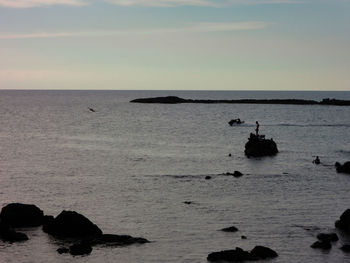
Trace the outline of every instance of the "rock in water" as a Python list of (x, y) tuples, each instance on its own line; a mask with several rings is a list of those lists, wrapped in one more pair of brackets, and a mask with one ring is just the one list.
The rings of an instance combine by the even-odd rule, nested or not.
[(43, 222), (43, 211), (36, 206), (31, 204), (11, 203), (2, 208), (1, 212), (0, 217), (3, 223), (7, 224), (13, 227), (31, 227), (40, 226)]
[(329, 249), (331, 249), (332, 246), (330, 242), (328, 241), (317, 241), (311, 245), (311, 248)]
[(317, 235), (317, 239), (321, 240), (319, 241), (330, 242), (334, 242), (339, 240), (339, 239), (336, 233), (321, 233)]
[(234, 171), (233, 176), (236, 177), (240, 177), (244, 175), (242, 173), (238, 171)]
[(52, 219), (48, 219), (44, 225), (43, 230), (49, 234), (59, 237), (66, 238), (88, 238), (101, 236), (102, 232), (100, 228), (96, 225), (92, 223), (89, 219), (82, 215), (74, 211), (62, 211), (56, 218)]
[(122, 246), (134, 244), (141, 244), (150, 243), (147, 239), (139, 237), (134, 237), (127, 235), (119, 235), (107, 234), (103, 234), (103, 235), (91, 241), (90, 242), (91, 245), (99, 245), (118, 246)]
[(335, 165), (336, 167), (337, 172), (340, 173), (345, 173), (350, 174), (350, 162), (345, 162), (342, 166), (341, 164), (337, 162)]
[(251, 133), (247, 143), (245, 145), (245, 155), (248, 157), (255, 157), (270, 156), (275, 155), (278, 153), (277, 144), (271, 139), (267, 139), (259, 137)]
[(335, 222), (335, 225), (337, 228), (347, 232), (350, 232), (350, 209), (345, 210), (347, 211), (342, 212), (344, 213), (340, 216), (340, 219)]
[(251, 252), (245, 251), (242, 249), (238, 247), (234, 250), (228, 250), (217, 252), (210, 253), (207, 258), (208, 261), (222, 261), (233, 262), (252, 261), (270, 258), (274, 258), (278, 256), (278, 254), (273, 250), (269, 248), (262, 246), (256, 246)]
[(252, 259), (250, 254), (248, 251), (244, 251), (244, 250), (238, 247), (234, 250), (225, 250), (223, 251), (210, 253), (207, 258), (207, 260), (212, 262), (219, 261), (238, 262), (250, 260)]
[(237, 232), (238, 230), (239, 229), (234, 226), (230, 226), (232, 227), (229, 227), (221, 229), (221, 231), (226, 232)]
[(83, 255), (90, 254), (92, 252), (92, 248), (89, 244), (85, 243), (82, 242), (82, 243), (75, 244), (69, 247), (69, 250), (70, 254), (75, 256), (78, 255)]
[(273, 250), (267, 247), (261, 246), (257, 246), (253, 248), (253, 249), (250, 253), (252, 257), (260, 259), (273, 258), (278, 256), (278, 254)]

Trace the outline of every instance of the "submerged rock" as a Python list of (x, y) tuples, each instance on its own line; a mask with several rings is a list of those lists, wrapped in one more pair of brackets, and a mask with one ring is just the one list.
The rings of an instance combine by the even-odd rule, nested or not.
[(336, 167), (336, 171), (339, 173), (345, 173), (350, 174), (350, 162), (346, 162), (342, 165), (338, 162), (337, 161), (335, 165)]
[(150, 242), (146, 239), (141, 237), (133, 237), (129, 235), (121, 235), (107, 234), (103, 234), (103, 235), (90, 241), (91, 246), (92, 245), (100, 245), (117, 246), (121, 246), (135, 244), (143, 244), (148, 243)]
[(1, 221), (6, 224), (13, 227), (34, 227), (42, 225), (44, 216), (43, 211), (36, 206), (31, 204), (11, 203), (2, 208), (0, 215)]
[(210, 176), (205, 176), (205, 180), (209, 180), (213, 178)]
[(221, 231), (226, 232), (237, 232), (238, 230), (239, 229), (234, 226), (230, 226), (232, 227), (229, 227), (221, 229)]
[(272, 140), (274, 139), (267, 139), (260, 137), (262, 136), (257, 136), (251, 133), (247, 143), (245, 145), (245, 155), (248, 157), (255, 157), (270, 156), (275, 155), (278, 153), (277, 144)]
[(89, 219), (82, 215), (74, 211), (62, 211), (56, 218), (52, 219), (47, 218), (47, 220), (44, 225), (43, 230), (49, 234), (60, 237), (65, 238), (87, 238), (101, 236), (102, 232), (100, 228), (96, 225), (92, 223)]

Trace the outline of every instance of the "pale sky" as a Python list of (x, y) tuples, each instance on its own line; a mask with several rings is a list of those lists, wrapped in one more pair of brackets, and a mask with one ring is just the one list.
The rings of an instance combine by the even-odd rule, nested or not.
[(225, 90), (350, 90), (350, 0), (0, 0), (0, 89), (137, 89)]

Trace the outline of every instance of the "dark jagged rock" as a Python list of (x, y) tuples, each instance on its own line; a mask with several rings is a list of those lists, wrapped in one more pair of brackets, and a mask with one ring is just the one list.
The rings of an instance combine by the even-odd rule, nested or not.
[(345, 252), (350, 252), (350, 244), (344, 244), (340, 249), (344, 251)]
[(29, 240), (26, 234), (20, 232), (16, 232), (11, 226), (5, 223), (1, 222), (0, 223), (0, 239), (4, 241), (11, 242), (17, 242)]
[(169, 96), (165, 97), (143, 98), (132, 100), (129, 102), (136, 103), (158, 103), (167, 104), (190, 103), (215, 104), (221, 103), (230, 104), (276, 104), (299, 105), (325, 105), (346, 106), (350, 106), (350, 100), (343, 100), (331, 99), (327, 98), (322, 100), (321, 102), (312, 100), (294, 99), (251, 99), (229, 100), (211, 100), (209, 99), (205, 100), (201, 100), (185, 99), (174, 96)]
[(207, 260), (212, 262), (219, 261), (238, 262), (246, 261), (248, 260), (252, 260), (252, 256), (251, 255), (248, 251), (244, 251), (244, 250), (238, 247), (234, 250), (226, 250), (218, 252), (213, 252), (208, 255)]
[(102, 231), (86, 217), (74, 211), (62, 211), (56, 218), (52, 219), (46, 218), (48, 219), (44, 226), (43, 225), (43, 230), (49, 234), (59, 237), (66, 238), (78, 238), (97, 237), (102, 235)]
[(325, 241), (317, 241), (311, 245), (311, 248), (329, 249), (331, 249), (332, 246), (330, 242), (328, 241), (329, 242)]
[(221, 229), (221, 231), (226, 232), (237, 232), (238, 230), (239, 229), (234, 226), (230, 226), (232, 227), (229, 227)]
[(1, 212), (0, 217), (3, 223), (7, 224), (13, 227), (34, 227), (42, 225), (44, 216), (43, 211), (36, 206), (31, 204), (11, 203), (2, 208)]
[(92, 252), (92, 248), (88, 243), (82, 242), (81, 243), (75, 244), (69, 247), (69, 252), (70, 254), (75, 256), (78, 255), (86, 255), (91, 253)]
[(278, 153), (277, 144), (272, 140), (274, 139), (267, 139), (261, 138), (251, 133), (248, 141), (245, 145), (245, 154), (247, 157), (251, 157), (251, 156), (255, 157), (270, 156), (275, 155)]
[(339, 240), (339, 239), (336, 233), (321, 233), (317, 235), (317, 239), (321, 240), (319, 241), (330, 242), (334, 242)]
[(262, 259), (273, 258), (278, 256), (278, 254), (273, 250), (267, 247), (261, 246), (255, 246), (251, 252), (250, 252), (253, 257), (255, 258)]
[(243, 235), (242, 234), (241, 239), (247, 239), (247, 237)]
[(90, 241), (91, 246), (92, 245), (99, 245), (118, 246), (122, 246), (134, 244), (143, 244), (148, 243), (150, 242), (146, 239), (141, 237), (134, 237), (127, 235), (119, 235), (107, 234), (103, 234), (103, 235)]
[(184, 201), (183, 203), (189, 205), (194, 203), (191, 201)]
[(69, 249), (65, 247), (61, 247), (56, 250), (59, 254), (69, 253)]
[(233, 176), (236, 177), (240, 177), (244, 175), (242, 173), (238, 171), (234, 171)]
[(205, 180), (209, 180), (213, 178), (211, 176), (207, 176), (206, 175)]
[(345, 210), (347, 211), (342, 212), (344, 213), (340, 216), (340, 219), (335, 222), (335, 225), (337, 228), (347, 232), (350, 232), (350, 209)]
[(335, 165), (336, 167), (336, 171), (339, 173), (345, 173), (350, 174), (350, 162), (346, 162), (342, 165), (338, 162), (337, 161)]

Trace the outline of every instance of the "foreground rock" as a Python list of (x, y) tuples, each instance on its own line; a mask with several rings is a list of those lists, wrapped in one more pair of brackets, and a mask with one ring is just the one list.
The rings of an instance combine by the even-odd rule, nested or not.
[(350, 162), (345, 162), (342, 166), (340, 163), (336, 162), (335, 167), (336, 165), (336, 171), (339, 173), (345, 173), (350, 174)]
[(257, 136), (251, 133), (247, 143), (245, 145), (245, 155), (248, 157), (254, 157), (271, 156), (275, 155), (278, 153), (277, 144), (272, 140), (274, 139), (267, 139), (260, 137), (262, 136)]
[(11, 226), (0, 221), (0, 239), (4, 241), (11, 242), (17, 242), (29, 240), (26, 234), (20, 232), (16, 232)]
[(92, 223), (89, 219), (82, 215), (74, 211), (62, 211), (57, 217), (53, 219), (48, 217), (43, 227), (44, 231), (51, 235), (63, 238), (92, 238), (97, 237), (102, 235), (101, 229), (96, 225)]
[(236, 262), (249, 261), (273, 258), (277, 257), (278, 255), (275, 251), (269, 248), (262, 246), (256, 246), (251, 252), (245, 251), (242, 249), (238, 247), (236, 249), (232, 250), (225, 250), (223, 251), (210, 253), (207, 258), (208, 261), (214, 262), (219, 261)]
[(335, 227), (339, 229), (348, 232), (350, 232), (350, 209), (345, 210), (347, 211), (342, 212), (344, 213), (340, 216), (340, 219), (335, 222)]
[(31, 204), (11, 203), (2, 208), (0, 215), (0, 218), (3, 223), (13, 227), (34, 227), (42, 225), (44, 217), (43, 211), (36, 206)]

